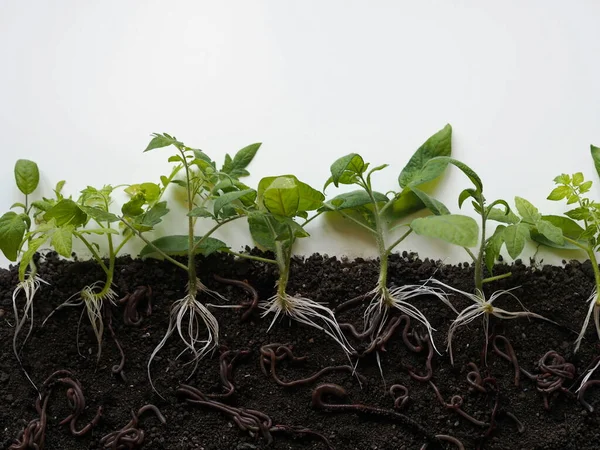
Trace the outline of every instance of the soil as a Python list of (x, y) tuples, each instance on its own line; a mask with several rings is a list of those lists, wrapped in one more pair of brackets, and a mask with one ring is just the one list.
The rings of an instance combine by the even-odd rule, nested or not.
[[(393, 411), (394, 400), (388, 392), (391, 385), (399, 382), (408, 388), (410, 399), (402, 412), (433, 434), (446, 434), (458, 438), (467, 449), (507, 450), (598, 449), (600, 436), (600, 412), (586, 410), (573, 394), (576, 379), (564, 381), (569, 391), (550, 394), (548, 410), (535, 382), (522, 375), (516, 387), (514, 365), (490, 350), (482, 362), (482, 350), (485, 342), (481, 318), (458, 330), (454, 340), (454, 367), (445, 351), (445, 337), (455, 313), (433, 296), (410, 300), (423, 311), (437, 331), (433, 336), (442, 355), (434, 354), (432, 379), (447, 404), (454, 395), (463, 396), (462, 410), (480, 421), (489, 423), (496, 400), (495, 426), (477, 426), (441, 404), (430, 384), (410, 378), (407, 367), (414, 366), (417, 373), (425, 373), (426, 352), (414, 353), (404, 344), (399, 331), (387, 342), (386, 351), (360, 358), (356, 371), (366, 378), (362, 384), (350, 372), (329, 372), (308, 385), (282, 388), (260, 370), (260, 346), (272, 343), (292, 344), (295, 355), (309, 357), (303, 362), (278, 362), (277, 369), (281, 379), (292, 380), (307, 376), (327, 366), (349, 363), (341, 349), (321, 331), (281, 319), (270, 329), (271, 319), (255, 314), (248, 321), (240, 322), (240, 309), (213, 309), (221, 327), (221, 343), (231, 350), (250, 349), (250, 354), (236, 362), (233, 373), (234, 395), (222, 402), (271, 416), (273, 423), (308, 428), (325, 436), (337, 450), (420, 449), (426, 441), (423, 435), (389, 415), (316, 410), (311, 405), (311, 391), (323, 382), (339, 384), (348, 392), (349, 401)], [(95, 362), (95, 340), (85, 317), (79, 333), (79, 353), (75, 342), (80, 308), (66, 308), (53, 315), (42, 328), (41, 321), (59, 305), (86, 285), (102, 279), (100, 269), (93, 262), (61, 261), (51, 253), (39, 260), (39, 275), (50, 284), (41, 288), (35, 300), (35, 327), (23, 351), (24, 366), (38, 385), (57, 369), (68, 369), (82, 386), (87, 406), (77, 425), (79, 429), (93, 418), (99, 405), (104, 409), (100, 422), (87, 435), (75, 438), (61, 421), (71, 411), (62, 387), (50, 397), (45, 449), (99, 449), (102, 437), (123, 427), (131, 418), (131, 411), (149, 403), (157, 406), (168, 421), (164, 425), (149, 413), (139, 426), (145, 431), (144, 449), (326, 449), (324, 443), (313, 436), (275, 433), (270, 447), (262, 435), (240, 430), (229, 416), (216, 410), (189, 404), (174, 393), (182, 382), (194, 386), (204, 393), (222, 393), (218, 352), (202, 360), (192, 377), (184, 356), (176, 360), (184, 345), (173, 336), (151, 365), (154, 383), (162, 398), (151, 389), (147, 375), (147, 359), (166, 331), (171, 303), (185, 295), (185, 273), (165, 262), (119, 258), (114, 289), (122, 296), (140, 286), (152, 286), (154, 311), (137, 328), (123, 324), (123, 306), (113, 306), (114, 328), (126, 354), (125, 381), (111, 373), (111, 367), (119, 361), (119, 352), (106, 331), (100, 363)], [(587, 311), (586, 301), (594, 286), (590, 263), (571, 262), (558, 266), (525, 265), (518, 261), (511, 265), (497, 265), (496, 274), (512, 271), (512, 277), (487, 285), (488, 292), (519, 286), (513, 292), (526, 308), (558, 323), (523, 319), (490, 322), (490, 333), (501, 334), (511, 342), (521, 367), (534, 374), (539, 374), (538, 361), (552, 349), (575, 366), (577, 379), (600, 352), (597, 338), (591, 325), (579, 353), (573, 354), (574, 329), (579, 329)], [(35, 407), (36, 392), (23, 375), (12, 352), (13, 319), (11, 293), (17, 281), (16, 269), (0, 271), (0, 448), (7, 449), (27, 423), (38, 416)], [(378, 276), (378, 261), (362, 260), (349, 261), (317, 255), (293, 261), (289, 290), (333, 307), (374, 287)], [(207, 286), (237, 304), (250, 300), (245, 290), (215, 281), (212, 274), (249, 281), (264, 300), (273, 295), (277, 270), (260, 262), (235, 261), (225, 255), (198, 259), (199, 274)], [(464, 291), (472, 290), (473, 270), (468, 264), (446, 265), (405, 253), (390, 257), (389, 284), (400, 286), (433, 277)], [(468, 363), (476, 363), (486, 381), (486, 392), (471, 389), (467, 381)], [(340, 314), (339, 319), (361, 328), (365, 303)], [(600, 407), (600, 389), (590, 388), (585, 397), (592, 406)], [(521, 306), (507, 295), (494, 304), (513, 311)], [(467, 300), (455, 294), (450, 298), (459, 311), (470, 304)], [(427, 449), (458, 448), (451, 444), (432, 443)], [(518, 418), (525, 428), (521, 433), (512, 417)], [(205, 302), (226, 303), (218, 299), (204, 298)]]

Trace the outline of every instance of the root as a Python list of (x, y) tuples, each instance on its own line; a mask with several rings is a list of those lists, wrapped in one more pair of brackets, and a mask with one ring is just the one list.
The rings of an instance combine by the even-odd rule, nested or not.
[(587, 314), (583, 325), (575, 342), (575, 346), (574, 350), (575, 354), (578, 351), (584, 336), (589, 324), (592, 314), (594, 315), (594, 320), (596, 328), (597, 333), (600, 340), (600, 322), (599, 318), (600, 306), (596, 302), (598, 296), (598, 292), (595, 287), (593, 291), (586, 301), (589, 303), (588, 313)]
[[(147, 365), (147, 370), (150, 383), (154, 391), (163, 398), (154, 386), (151, 375), (151, 363), (160, 350), (164, 347), (170, 336), (176, 331), (184, 344), (184, 350), (179, 354), (177, 358), (187, 352), (191, 352), (192, 358), (187, 364), (193, 364), (193, 368), (188, 378), (192, 376), (196, 369), (199, 360), (218, 347), (219, 337), (219, 325), (216, 319), (212, 314), (193, 294), (189, 293), (185, 297), (174, 302), (171, 308), (168, 328), (164, 336), (152, 353)], [(204, 339), (198, 338), (205, 328), (208, 336)], [(183, 321), (187, 316), (187, 327), (184, 327)]]
[(352, 354), (354, 350), (343, 333), (333, 311), (327, 307), (308, 298), (286, 294), (283, 297), (277, 294), (259, 306), (263, 309), (262, 318), (273, 312), (274, 317), (269, 327), (269, 331), (278, 319), (281, 314), (285, 315), (298, 322), (312, 327), (322, 331), (333, 339), (344, 351), (348, 355)]

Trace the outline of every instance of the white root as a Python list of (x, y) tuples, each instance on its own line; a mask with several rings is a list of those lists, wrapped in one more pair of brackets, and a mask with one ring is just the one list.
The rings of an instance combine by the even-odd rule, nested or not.
[[(162, 397), (155, 387), (151, 375), (151, 363), (158, 353), (165, 345), (169, 338), (176, 330), (185, 347), (178, 357), (189, 351), (192, 355), (192, 359), (186, 364), (195, 364), (189, 376), (191, 377), (195, 371), (199, 360), (218, 347), (219, 343), (219, 325), (216, 318), (201, 302), (197, 300), (195, 295), (189, 293), (184, 297), (174, 302), (171, 308), (168, 328), (162, 339), (152, 352), (147, 365), (148, 377), (152, 388), (158, 395)], [(210, 294), (216, 294), (201, 284), (198, 292), (204, 292)], [(206, 338), (201, 339), (200, 334), (206, 329)], [(183, 323), (187, 317), (187, 328)]]
[(261, 316), (264, 317), (272, 313), (274, 317), (269, 327), (269, 331), (281, 314), (285, 315), (300, 323), (310, 326), (322, 331), (337, 342), (348, 356), (355, 351), (354, 350), (341, 330), (333, 311), (324, 305), (307, 298), (299, 296), (292, 296), (286, 293), (284, 296), (277, 294), (260, 304), (261, 309), (265, 309)]
[[(39, 277), (30, 275), (25, 280), (18, 283), (13, 292), (12, 297), (13, 308), (15, 319), (15, 329), (13, 337), (13, 350), (19, 365), (23, 368), (20, 354), (24, 346), (31, 334), (34, 325), (33, 304), (34, 298), (42, 283), (48, 285), (50, 284)], [(29, 319), (29, 327), (26, 335), (19, 348), (17, 343), (19, 334), (25, 325)], [(17, 301), (21, 292), (25, 295), (25, 304), (23, 308), (23, 314), (20, 318)], [(32, 385), (37, 389), (35, 384), (25, 369), (23, 369), (25, 375)]]
[[(483, 325), (485, 336), (485, 348), (487, 348), (489, 336), (488, 330), (489, 324), (489, 316), (492, 315), (502, 319), (515, 319), (524, 317), (541, 319), (554, 324), (559, 325), (557, 323), (538, 314), (528, 311), (519, 300), (511, 291), (519, 288), (519, 286), (506, 290), (502, 290), (496, 291), (490, 295), (489, 300), (486, 300), (483, 292), (471, 293), (460, 290), (444, 283), (438, 280), (432, 279), (432, 282), (460, 294), (474, 302), (474, 304), (469, 306), (462, 310), (450, 326), (447, 338), (447, 346), (452, 366), (454, 363), (452, 345), (452, 340), (456, 331), (459, 327), (466, 326), (478, 317), (483, 315)], [(514, 312), (494, 307), (493, 302), (503, 295), (509, 295), (516, 299), (525, 311)]]
[[(42, 326), (46, 323), (53, 314), (66, 307), (75, 307), (84, 306), (90, 323), (98, 344), (97, 359), (98, 361), (101, 355), (102, 339), (104, 328), (104, 324), (102, 314), (103, 305), (106, 300), (113, 303), (117, 296), (116, 292), (110, 287), (101, 297), (98, 291), (102, 292), (104, 284), (100, 280), (88, 286), (85, 286), (82, 290), (73, 295), (60, 305), (43, 321)], [(77, 341), (78, 343), (79, 333), (77, 333)]]
[(575, 347), (574, 352), (578, 351), (586, 331), (589, 324), (592, 313), (594, 313), (594, 319), (597, 333), (600, 339), (600, 324), (598, 318), (598, 313), (600, 306), (596, 304), (598, 293), (597, 288), (594, 288), (591, 294), (585, 302), (589, 302), (589, 306), (587, 315), (583, 325), (579, 334), (575, 342)]
[(375, 334), (377, 336), (383, 332), (388, 314), (389, 308), (394, 308), (414, 319), (425, 326), (430, 337), (435, 350), (439, 353), (435, 345), (433, 338), (433, 333), (434, 329), (426, 317), (421, 311), (407, 300), (425, 295), (435, 296), (451, 308), (454, 312), (458, 313), (448, 299), (447, 295), (440, 289), (424, 284), (422, 285), (406, 285), (388, 290), (387, 288), (378, 286), (365, 295), (372, 298), (364, 314), (364, 326), (367, 330), (375, 319), (380, 317), (379, 326)]

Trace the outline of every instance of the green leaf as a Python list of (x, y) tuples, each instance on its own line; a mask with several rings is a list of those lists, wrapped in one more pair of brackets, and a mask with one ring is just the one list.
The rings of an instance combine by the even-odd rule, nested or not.
[(65, 225), (70, 225), (77, 227), (86, 223), (87, 219), (87, 214), (81, 209), (77, 203), (70, 199), (63, 199), (51, 208), (45, 213), (44, 218), (47, 222), (54, 218), (57, 227), (61, 227)]
[(411, 222), (410, 226), (417, 234), (429, 237), (437, 238), (453, 244), (465, 247), (472, 247), (476, 245), (478, 241), (479, 228), (476, 221), (470, 217), (462, 215), (451, 215), (429, 216), (415, 219)]
[(124, 216), (129, 217), (136, 217), (144, 213), (142, 206), (146, 203), (144, 197), (143, 193), (139, 192), (122, 206), (121, 210)]
[(568, 199), (567, 204), (569, 205), (570, 204), (577, 203), (579, 199), (577, 195), (575, 194), (573, 194), (568, 197)]
[(141, 194), (147, 203), (151, 203), (155, 201), (159, 198), (161, 192), (161, 188), (158, 184), (150, 182), (146, 182), (139, 184), (134, 184), (127, 187), (124, 191), (131, 197)]
[(62, 197), (61, 193), (64, 186), (66, 182), (65, 180), (60, 180), (56, 185), (54, 190), (55, 194), (56, 195), (58, 200), (62, 199)]
[(584, 181), (584, 177), (582, 172), (578, 172), (574, 174), (573, 173), (572, 181), (574, 186), (579, 186)]
[[(187, 255), (189, 246), (189, 239), (187, 235), (173, 235), (161, 237), (151, 242), (153, 245), (166, 254), (172, 256), (182, 256)], [(197, 248), (195, 253), (207, 256), (217, 251), (223, 250), (228, 248), (225, 243), (216, 238), (208, 237)], [(143, 258), (149, 257), (162, 259), (161, 253), (150, 245), (146, 245), (141, 251), (139, 256)], [(203, 237), (196, 236), (194, 239), (196, 245)]]
[(585, 193), (589, 191), (592, 185), (592, 181), (591, 180), (583, 183), (579, 186), (579, 191), (581, 194)]
[(588, 208), (582, 207), (578, 207), (564, 213), (566, 216), (572, 219), (577, 220), (588, 220), (590, 217), (590, 212)]
[(109, 234), (118, 235), (120, 234), (118, 230), (117, 230), (113, 228), (105, 227), (103, 228), (87, 229), (83, 229), (77, 232), (78, 235), (88, 234), (105, 235)]
[(508, 214), (503, 210), (499, 208), (492, 207), (488, 212), (487, 219), (499, 222), (510, 224), (515, 224), (521, 221), (519, 217), (511, 211), (509, 210)]
[(597, 173), (600, 177), (600, 147), (597, 147), (593, 145), (591, 145), (591, 153)]
[(571, 192), (571, 188), (568, 186), (559, 186), (554, 189), (553, 190), (547, 198), (548, 200), (557, 201), (561, 200), (567, 197)]
[(72, 249), (72, 242), (73, 232), (75, 228), (71, 225), (67, 225), (60, 227), (56, 228), (52, 234), (51, 241), (50, 240), (51, 245), (57, 253), (58, 252), (62, 256), (67, 257), (71, 257)]
[(15, 180), (18, 188), (23, 194), (28, 195), (35, 191), (39, 183), (39, 170), (37, 164), (31, 160), (20, 159), (15, 163), (14, 172)]
[(27, 209), (26, 205), (20, 202), (16, 202), (11, 205), (10, 209), (14, 209), (15, 207), (19, 207), (25, 210)]
[(432, 197), (423, 191), (415, 187), (412, 187), (412, 191), (416, 194), (426, 207), (435, 215), (447, 215), (451, 213), (443, 203)]
[(139, 219), (138, 223), (142, 226), (152, 228), (156, 225), (161, 222), (163, 216), (165, 216), (169, 211), (166, 201), (162, 201), (157, 203), (137, 219)]
[(249, 175), (249, 172), (245, 169), (251, 162), (262, 144), (260, 143), (254, 143), (243, 148), (237, 152), (233, 159), (227, 155), (222, 171), (234, 178), (238, 178)]
[(41, 201), (36, 201), (32, 202), (32, 206), (38, 210), (41, 211), (47, 211), (53, 206), (50, 202), (43, 200), (39, 200)]
[(106, 222), (110, 223), (119, 221), (119, 219), (116, 215), (106, 211), (97, 207), (85, 206), (78, 206), (83, 211), (89, 216), (99, 222)]
[(529, 229), (527, 225), (520, 223), (518, 224), (510, 225), (506, 227), (503, 231), (503, 236), (508, 252), (512, 259), (516, 259), (521, 253), (524, 247), (526, 239), (529, 237)]
[(549, 240), (554, 243), (560, 245), (564, 245), (564, 237), (562, 232), (560, 228), (554, 225), (548, 221), (543, 220), (539, 220), (536, 225), (537, 231)]
[(426, 208), (425, 204), (420, 199), (410, 188), (404, 188), (398, 197), (393, 202), (389, 215), (395, 220), (399, 219)]
[(28, 244), (27, 250), (23, 254), (19, 266), (19, 280), (24, 282), (26, 272), (31, 261), (33, 257), (38, 250), (48, 239), (48, 235), (44, 234), (36, 238), (31, 240)]
[(462, 203), (469, 198), (473, 198), (473, 199), (477, 200), (477, 191), (474, 189), (468, 188), (466, 189), (465, 189), (459, 194), (458, 203), (459, 208), (462, 208)]
[(447, 166), (447, 162), (439, 161), (435, 163), (431, 162), (432, 158), (439, 157), (447, 157), (451, 155), (451, 146), (452, 128), (448, 123), (444, 128), (429, 138), (412, 156), (400, 174), (398, 179), (399, 185), (403, 188), (410, 186), (417, 186), (426, 182), (432, 181), (443, 173)]
[(232, 202), (246, 196), (246, 195), (250, 195), (256, 198), (256, 191), (252, 189), (244, 189), (246, 190), (234, 191), (222, 194), (215, 200), (214, 205), (214, 215), (218, 216), (220, 211), (222, 210), (224, 206), (228, 205)]
[(300, 199), (299, 187), (292, 177), (281, 176), (273, 180), (265, 190), (263, 194), (263, 205), (272, 213), (280, 216), (289, 217), (293, 217), (298, 210)]
[(206, 207), (196, 207), (191, 210), (187, 215), (191, 217), (214, 218), (214, 215), (210, 213)]
[(536, 207), (524, 198), (516, 196), (515, 199), (515, 205), (524, 222), (535, 225), (541, 218), (541, 215)]
[(18, 256), (18, 252), (22, 244), (24, 235), (27, 229), (26, 224), (21, 215), (11, 211), (0, 217), (0, 249), (8, 260), (12, 261), (16, 261)]
[(300, 181), (296, 177), (296, 183), (298, 187), (299, 197), (298, 211), (303, 212), (316, 210), (322, 206), (325, 196), (319, 191), (313, 188), (307, 184)]
[(330, 168), (331, 174), (331, 180), (337, 188), (341, 182), (341, 184), (353, 184), (357, 177), (361, 175), (366, 168), (363, 158), (359, 155), (355, 153), (352, 153), (340, 158), (333, 163)]
[(248, 219), (249, 229), (254, 242), (264, 249), (276, 252), (276, 237), (272, 229), (273, 225), (269, 223), (269, 215), (259, 212), (254, 212), (249, 214)]
[[(335, 210), (354, 209), (361, 206), (372, 204), (372, 199), (366, 191), (362, 190), (356, 190), (346, 193), (340, 194), (335, 197), (328, 203)], [(387, 202), (388, 198), (384, 194), (377, 192), (373, 192), (373, 196), (377, 202)], [(326, 210), (330, 210), (332, 208), (325, 206)]]
[(462, 162), (453, 158), (443, 156), (432, 158), (428, 164), (431, 164), (440, 162), (444, 162), (452, 164), (456, 167), (460, 169), (471, 181), (474, 185), (479, 193), (483, 192), (483, 185), (481, 180), (474, 170)]
[(174, 144), (178, 148), (183, 146), (184, 144), (178, 141), (174, 138), (165, 133), (161, 134), (153, 133), (153, 138), (148, 145), (144, 151), (145, 152), (155, 149), (160, 148), (166, 147)]
[(484, 248), (484, 258), (487, 269), (492, 275), (494, 265), (500, 254), (501, 248), (504, 242), (503, 232), (506, 227), (503, 225), (498, 225), (494, 233), (487, 241)]

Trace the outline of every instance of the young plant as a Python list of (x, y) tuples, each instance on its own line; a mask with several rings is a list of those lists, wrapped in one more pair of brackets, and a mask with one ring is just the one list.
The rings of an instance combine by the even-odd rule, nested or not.
[[(553, 220), (562, 230), (566, 244), (561, 248), (573, 248), (585, 251), (591, 263), (595, 280), (595, 286), (587, 300), (589, 304), (588, 312), (576, 341), (574, 351), (578, 351), (592, 316), (593, 316), (597, 335), (600, 340), (600, 271), (596, 257), (596, 253), (600, 247), (600, 204), (584, 195), (589, 191), (592, 185), (592, 181), (585, 181), (582, 173), (578, 172), (572, 175), (563, 174), (556, 177), (554, 181), (558, 186), (549, 194), (548, 199), (554, 201), (566, 200), (567, 205), (577, 205), (563, 214), (567, 217), (555, 216), (549, 216), (548, 220)], [(600, 163), (600, 148), (592, 146), (592, 155), (596, 163)]]
[[(24, 202), (16, 202), (10, 208), (20, 210), (22, 212), (9, 211), (0, 217), (0, 250), (9, 261), (20, 261), (18, 274), (19, 280), (12, 293), (12, 299), (15, 318), (15, 329), (13, 337), (13, 351), (22, 369), (20, 354), (32, 331), (34, 318), (33, 314), (34, 298), (42, 283), (48, 284), (37, 275), (37, 267), (33, 259), (35, 252), (39, 247), (38, 242), (34, 240), (34, 235), (31, 231), (35, 211), (35, 202), (31, 202), (30, 195), (37, 189), (39, 182), (39, 169), (35, 162), (23, 159), (18, 159), (14, 168), (14, 176), (17, 187), (24, 196)], [(29, 320), (29, 328), (19, 347), (18, 338), (23, 328)], [(22, 316), (19, 311), (18, 302), (21, 292), (25, 298)], [(24, 371), (28, 379), (33, 383), (26, 371)]]
[[(511, 312), (494, 306), (494, 301), (506, 294), (512, 296), (525, 309), (516, 296), (509, 290), (499, 290), (486, 297), (484, 290), (485, 283), (509, 277), (510, 273), (492, 277), (493, 266), (504, 244), (510, 256), (514, 259), (520, 255), (528, 238), (533, 234), (542, 236), (549, 241), (558, 244), (563, 244), (563, 235), (561, 229), (542, 217), (538, 210), (528, 201), (520, 197), (515, 197), (515, 204), (520, 217), (512, 212), (506, 200), (498, 199), (488, 204), (483, 194), (483, 185), (479, 176), (470, 168), (460, 161), (447, 157), (439, 157), (431, 160), (432, 164), (443, 163), (452, 164), (461, 170), (473, 183), (473, 187), (461, 191), (458, 200), (459, 209), (465, 201), (471, 197), (473, 206), (480, 219), (480, 232), (479, 247), (475, 254), (467, 246), (463, 246), (474, 262), (474, 293), (465, 292), (434, 279), (432, 283), (442, 286), (460, 294), (471, 300), (473, 304), (461, 311), (451, 325), (448, 334), (448, 348), (453, 365), (452, 339), (458, 328), (466, 325), (482, 315), (486, 342), (484, 355), (487, 351), (489, 319), (491, 315), (501, 319), (514, 319), (524, 317), (529, 317), (548, 320), (542, 316), (528, 311)], [(497, 226), (492, 236), (487, 237), (488, 220), (499, 221), (507, 224)], [(431, 231), (419, 224), (414, 227), (418, 234), (436, 237)], [(484, 265), (491, 275), (484, 279)]]
[[(306, 225), (321, 213), (317, 213), (308, 219), (309, 212), (317, 210), (323, 206), (324, 195), (292, 175), (283, 175), (263, 178), (258, 185), (257, 210), (249, 214), (248, 221), (251, 234), (255, 242), (265, 249), (274, 252), (276, 259), (267, 261), (278, 265), (279, 277), (276, 284), (276, 293), (261, 306), (264, 310), (263, 317), (274, 314), (269, 330), (281, 314), (299, 322), (321, 330), (336, 341), (346, 353), (350, 354), (353, 350), (341, 330), (332, 310), (327, 307), (308, 298), (297, 295), (290, 295), (287, 289), (288, 285), (293, 247), (296, 239), (309, 236), (305, 229)], [(302, 224), (298, 223), (295, 219), (302, 219)]]
[[(359, 335), (370, 338), (371, 343), (378, 341), (384, 332), (391, 312), (397, 310), (415, 319), (426, 327), (431, 338), (433, 329), (425, 315), (408, 300), (421, 295), (434, 295), (452, 307), (441, 290), (427, 285), (413, 285), (388, 288), (388, 258), (397, 246), (414, 231), (420, 234), (434, 236), (462, 246), (470, 246), (476, 244), (478, 230), (476, 222), (470, 217), (450, 214), (445, 207), (422, 190), (423, 185), (437, 179), (445, 170), (447, 163), (427, 164), (432, 158), (451, 154), (451, 128), (448, 124), (444, 129), (433, 135), (416, 151), (398, 177), (400, 188), (399, 192), (391, 191), (386, 194), (373, 190), (372, 174), (386, 168), (386, 164), (369, 169), (370, 164), (365, 162), (361, 156), (355, 153), (344, 156), (331, 165), (331, 175), (324, 188), (333, 183), (337, 188), (340, 184), (357, 186), (361, 189), (338, 195), (325, 204), (322, 210), (334, 211), (366, 230), (373, 236), (377, 244), (380, 265), (378, 282), (374, 288), (362, 297), (370, 300), (365, 313), (364, 331)], [(408, 223), (402, 223), (393, 228), (405, 227), (405, 233), (390, 244), (385, 241), (395, 218), (388, 214), (394, 210), (396, 218), (401, 212), (412, 212), (426, 207), (438, 215), (418, 218)]]
[[(240, 150), (233, 158), (227, 154), (221, 170), (202, 150), (190, 148), (176, 138), (166, 134), (155, 134), (145, 151), (174, 146), (178, 152), (168, 159), (174, 166), (169, 177), (160, 177), (164, 189), (173, 183), (183, 189), (186, 195), (187, 223), (187, 234), (161, 237), (151, 242), (142, 235), (144, 223), (131, 223), (137, 218), (146, 215), (147, 197), (138, 198), (138, 193), (132, 192), (133, 198), (123, 209), (122, 221), (132, 234), (138, 235), (146, 244), (139, 256), (163, 258), (185, 271), (187, 275), (186, 295), (173, 303), (170, 313), (170, 321), (165, 335), (153, 351), (148, 362), (148, 376), (153, 387), (150, 369), (152, 361), (176, 330), (184, 345), (183, 353), (190, 352), (194, 366), (193, 374), (199, 360), (219, 345), (219, 326), (215, 317), (198, 298), (199, 293), (220, 297), (218, 293), (210, 290), (202, 282), (197, 274), (195, 258), (198, 254), (206, 256), (217, 251), (230, 251), (222, 240), (211, 237), (214, 232), (224, 225), (245, 216), (254, 206), (257, 192), (240, 182), (239, 178), (250, 175), (246, 168), (253, 159), (261, 144), (252, 144)], [(209, 219), (215, 224), (201, 236), (196, 236), (196, 223), (199, 218)], [(186, 257), (185, 264), (172, 257), (177, 255)], [(183, 179), (175, 178), (179, 172), (183, 172)]]

